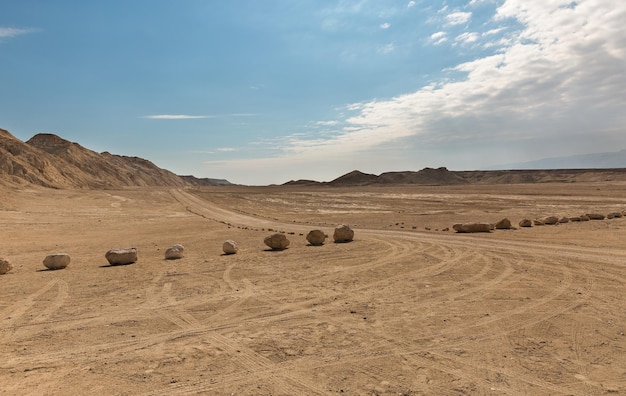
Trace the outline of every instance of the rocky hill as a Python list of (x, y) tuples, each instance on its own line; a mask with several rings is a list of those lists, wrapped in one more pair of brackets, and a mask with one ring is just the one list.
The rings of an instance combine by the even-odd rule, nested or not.
[(419, 171), (388, 172), (378, 175), (368, 174), (355, 170), (328, 182), (317, 182), (309, 180), (303, 180), (291, 181), (284, 184), (291, 186), (304, 186), (323, 185), (341, 187), (381, 185), (400, 185), (404, 184), (421, 185), (451, 185), (474, 184), (513, 184), (559, 182), (571, 183), (580, 182), (626, 181), (626, 168), (606, 169), (573, 169), (507, 170), (463, 171), (451, 171), (444, 167), (435, 169), (431, 168), (425, 168)]
[(52, 134), (37, 134), (25, 143), (11, 135), (8, 131), (0, 129), (0, 181), (19, 184), (30, 183), (53, 188), (115, 188), (129, 186), (183, 186), (187, 183), (172, 172), (159, 168), (151, 162), (140, 158), (115, 155), (108, 153), (98, 153)]

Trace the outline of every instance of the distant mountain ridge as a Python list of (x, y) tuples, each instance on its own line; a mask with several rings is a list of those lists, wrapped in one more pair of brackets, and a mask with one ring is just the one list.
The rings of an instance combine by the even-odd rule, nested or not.
[[(0, 181), (19, 184), (30, 183), (53, 188), (115, 188), (133, 186), (164, 186), (181, 187), (189, 184), (185, 179), (142, 158), (116, 155), (107, 152), (99, 153), (85, 148), (77, 143), (71, 142), (53, 134), (37, 134), (24, 143), (4, 129), (0, 129)], [(221, 184), (231, 184), (222, 179)]]
[(500, 170), (507, 169), (603, 169), (626, 168), (626, 149), (615, 152), (610, 152), (576, 155), (561, 157), (554, 157), (518, 163), (505, 164), (490, 167), (487, 169), (496, 169)]
[(452, 185), (475, 184), (513, 184), (559, 182), (571, 183), (576, 182), (626, 181), (626, 168), (606, 169), (547, 169), (525, 170), (491, 170), (469, 171), (451, 171), (444, 167), (438, 168), (425, 168), (419, 171), (388, 172), (377, 175), (364, 173), (357, 170), (352, 171), (329, 182), (317, 182), (309, 180), (299, 180), (287, 182), (284, 186), (308, 186), (319, 185), (339, 187), (346, 187), (383, 185)]

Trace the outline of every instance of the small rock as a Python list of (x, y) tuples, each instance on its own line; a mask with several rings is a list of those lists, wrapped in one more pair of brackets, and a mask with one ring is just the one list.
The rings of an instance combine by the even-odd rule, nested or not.
[(0, 259), (0, 275), (3, 275), (9, 272), (13, 269), (13, 265), (7, 259), (1, 258)]
[(623, 218), (622, 213), (618, 212), (612, 212), (607, 214), (607, 219), (621, 218), (622, 216)]
[(567, 217), (561, 217), (563, 218), (559, 219), (559, 223), (563, 224), (571, 222), (569, 221), (571, 220)]
[(307, 234), (306, 239), (311, 245), (318, 246), (323, 245), (325, 240), (326, 236), (324, 232), (318, 229), (314, 230), (312, 230)]
[(493, 229), (493, 225), (489, 223), (482, 223), (477, 222), (473, 223), (454, 224), (453, 229), (459, 233), (472, 233), (485, 232), (489, 232)]
[(545, 225), (555, 225), (555, 224), (559, 223), (559, 218), (555, 216), (548, 216), (543, 218), (542, 217), (541, 222)]
[(347, 225), (340, 225), (335, 228), (333, 236), (333, 239), (335, 243), (344, 243), (353, 241), (354, 235), (354, 231)]
[(223, 243), (222, 249), (223, 247), (223, 252), (228, 255), (235, 254), (237, 254), (238, 250), (238, 247), (235, 241), (231, 240), (228, 240)]
[(604, 220), (606, 216), (604, 214), (594, 213), (590, 213), (585, 215), (591, 220)]
[(531, 220), (527, 219), (524, 219), (520, 221), (519, 224), (520, 227), (532, 227), (533, 224)]
[(167, 249), (165, 252), (165, 259), (170, 260), (180, 259), (184, 257), (184, 246), (180, 244), (175, 244)]
[(137, 261), (137, 248), (119, 248), (117, 249), (112, 249), (107, 252), (105, 256), (108, 261), (110, 265), (124, 265), (131, 264)]
[(587, 215), (581, 215), (580, 217), (580, 221), (589, 221), (591, 220), (589, 216)]
[(47, 256), (43, 261), (45, 267), (51, 270), (57, 270), (66, 268), (70, 263), (71, 258), (68, 254), (62, 253), (52, 254)]
[(264, 238), (264, 244), (271, 248), (273, 250), (284, 250), (289, 246), (290, 242), (284, 234), (276, 233), (271, 235)]
[(581, 217), (577, 216), (574, 216), (569, 218), (570, 222), (579, 222), (581, 221)]
[(510, 220), (508, 218), (504, 218), (495, 224), (495, 229), (511, 229), (512, 225)]

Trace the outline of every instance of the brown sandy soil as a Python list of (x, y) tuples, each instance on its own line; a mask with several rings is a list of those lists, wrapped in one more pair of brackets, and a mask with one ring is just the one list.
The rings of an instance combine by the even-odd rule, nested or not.
[[(0, 395), (74, 394), (357, 395), (481, 394), (584, 395), (626, 393), (626, 218), (476, 234), (459, 234), (441, 230), (457, 222), (532, 219), (548, 215), (565, 216), (626, 210), (626, 183), (577, 183), (501, 186), (328, 188), (280, 187), (226, 187), (199, 189), (131, 189), (112, 191), (70, 191), (23, 187), (19, 191), (0, 189), (1, 255), (14, 263), (16, 269), (0, 278)], [(307, 246), (304, 234), (317, 227), (331, 235), (336, 223), (352, 224), (356, 233), (354, 243)], [(133, 265), (110, 267), (103, 256), (109, 248), (137, 246), (140, 260)], [(292, 242), (289, 250), (268, 252), (262, 241), (273, 229), (285, 232)], [(73, 260), (66, 270), (46, 271), (41, 262), (46, 254), (68, 252)], [(177, 242), (187, 247), (184, 260), (164, 261), (163, 251)], [(220, 254), (225, 239), (237, 240), (241, 252), (230, 257)]]

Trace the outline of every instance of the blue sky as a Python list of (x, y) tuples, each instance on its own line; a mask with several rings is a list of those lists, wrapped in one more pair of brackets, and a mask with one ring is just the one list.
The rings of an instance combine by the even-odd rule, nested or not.
[(466, 170), (551, 157), (626, 149), (626, 3), (606, 0), (561, 1), (527, 0), (404, 1), (386, 0), (245, 0), (211, 1), (200, 0), (66, 1), (7, 0), (0, 2), (0, 126), (24, 141), (39, 132), (54, 133), (94, 150), (144, 157), (176, 173), (227, 179), (242, 184), (282, 183), (292, 179), (330, 180), (354, 169), (371, 173), (445, 166), (451, 169)]

